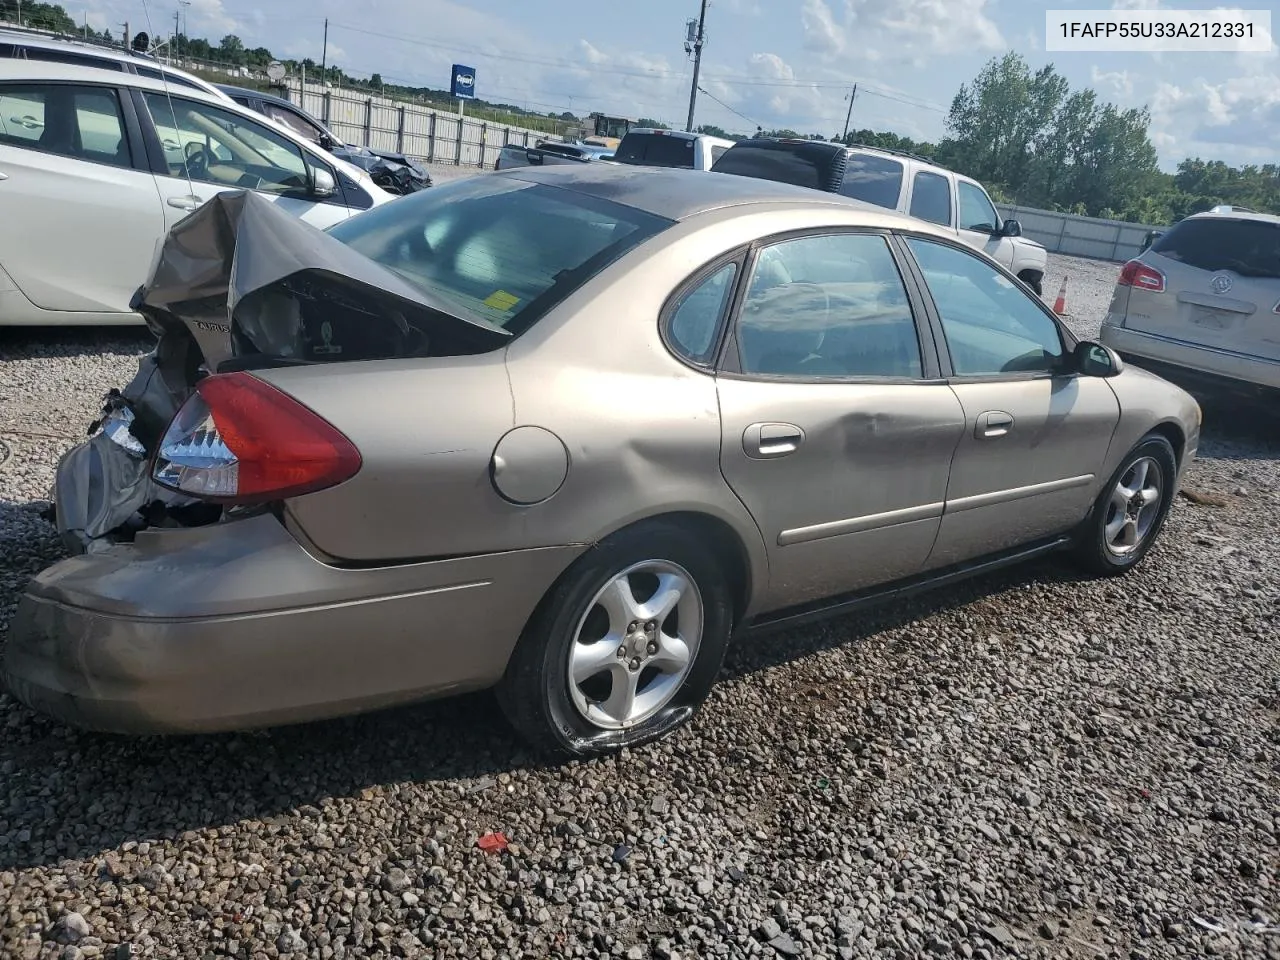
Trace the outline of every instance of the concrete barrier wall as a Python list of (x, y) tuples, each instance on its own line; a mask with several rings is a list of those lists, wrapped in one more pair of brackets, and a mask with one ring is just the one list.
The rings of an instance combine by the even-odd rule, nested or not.
[(403, 153), (418, 161), (488, 168), (493, 167), (503, 146), (510, 144), (528, 146), (549, 137), (546, 133), (509, 125), (475, 119), (417, 104), (349, 91), (328, 89), (308, 82), (304, 91), (299, 80), (288, 80), (287, 98), (324, 122), (336, 136), (349, 143)]
[(1005, 204), (996, 204), (997, 208), (1003, 218), (1020, 220), (1024, 236), (1043, 244), (1050, 252), (1120, 262), (1136, 257), (1142, 251), (1144, 239), (1149, 230), (1162, 230), (1167, 228), (1076, 215)]

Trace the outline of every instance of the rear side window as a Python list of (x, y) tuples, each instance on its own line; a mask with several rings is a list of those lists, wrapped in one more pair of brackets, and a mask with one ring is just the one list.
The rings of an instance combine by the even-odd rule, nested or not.
[(1208, 271), (1231, 270), (1241, 275), (1274, 278), (1280, 277), (1280, 225), (1261, 221), (1224, 218), (1186, 219), (1174, 226), (1151, 247), (1152, 251), (1166, 258)]
[(945, 226), (949, 226), (951, 222), (951, 196), (950, 185), (947, 179), (941, 175), (921, 170), (914, 177), (909, 214), (914, 217)]
[(839, 192), (849, 197), (890, 209), (896, 209), (901, 191), (904, 172), (904, 166), (899, 161), (863, 153), (853, 152), (848, 158), (844, 179)]
[(711, 149), (711, 155), (713, 166), (729, 148), (725, 146), (713, 145)]
[(518, 334), (624, 253), (670, 226), (672, 221), (627, 206), (554, 187), (501, 178), (478, 177), (455, 181), (397, 199), (332, 227), (329, 234), (401, 275), (464, 319), (478, 319)]
[(661, 167), (690, 168), (694, 167), (694, 141), (689, 138), (657, 134), (646, 134), (628, 133), (621, 141), (614, 158), (617, 162)]
[(126, 167), (131, 165), (131, 157), (116, 93), (113, 89), (64, 85), (0, 84), (0, 142), (86, 161)]
[(124, 65), (121, 61), (65, 50), (54, 50), (38, 47), (26, 47), (23, 52), (26, 59), (34, 61), (52, 62), (113, 70), (124, 71)]
[(787, 148), (788, 145), (773, 146), (740, 144), (728, 149), (713, 167), (713, 171), (781, 182), (814, 189), (822, 189), (826, 178), (825, 172), (830, 159), (825, 164), (821, 158), (811, 153), (801, 153)]

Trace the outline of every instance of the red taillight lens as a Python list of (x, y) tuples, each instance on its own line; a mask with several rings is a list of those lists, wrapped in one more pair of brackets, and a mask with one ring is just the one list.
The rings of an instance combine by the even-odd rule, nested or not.
[(1165, 276), (1154, 268), (1134, 258), (1123, 265), (1118, 282), (1122, 286), (1133, 286), (1153, 292), (1163, 292), (1165, 288)]
[(210, 376), (201, 382), (172, 420), (159, 446), (152, 469), (153, 479), (162, 486), (199, 498), (232, 503), (254, 503), (296, 496), (336, 485), (355, 475), (363, 464), (357, 449), (341, 432), (308, 408), (271, 385), (245, 372)]

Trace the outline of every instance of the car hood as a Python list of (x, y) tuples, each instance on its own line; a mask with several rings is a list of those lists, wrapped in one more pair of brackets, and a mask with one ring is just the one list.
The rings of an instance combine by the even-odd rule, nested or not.
[(1043, 244), (1023, 236), (1012, 238), (1015, 244), (1023, 247), (1040, 250), (1048, 250)]
[[(148, 280), (135, 296), (134, 305), (158, 336), (185, 331), (193, 338), (210, 372), (237, 358), (256, 357), (286, 363), (359, 358), (324, 353), (335, 324), (365, 324), (371, 337), (380, 325), (457, 335), (495, 345), (509, 339), (509, 333), (484, 321), (456, 316), (448, 305), (325, 232), (298, 219), (255, 192), (242, 190), (217, 194), (169, 231)], [(332, 309), (332, 322), (323, 315)]]

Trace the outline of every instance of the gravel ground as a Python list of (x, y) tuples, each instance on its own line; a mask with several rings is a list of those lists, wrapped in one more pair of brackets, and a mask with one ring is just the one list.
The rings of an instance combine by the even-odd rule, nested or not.
[[(604, 957), (1280, 957), (1280, 628), (1280, 447), (1275, 426), (1210, 411), (1190, 485), (1218, 505), (1178, 501), (1160, 545), (1139, 570), (1119, 582), (1082, 581), (1058, 562), (1043, 562), (875, 612), (737, 646), (705, 713), (670, 741), (605, 760), (546, 768), (524, 753), (485, 696), (252, 735), (137, 740), (82, 734), (34, 717), (0, 694), (0, 957)], [(102, 390), (126, 381), (145, 341), (125, 333), (0, 331), (0, 552), (0, 627), (26, 577), (61, 555), (55, 536), (30, 503), (47, 494), (57, 453), (82, 434)], [(1051, 300), (1065, 272), (1073, 327), (1096, 332), (1117, 267), (1053, 258), (1045, 290)], [(483, 853), (476, 840), (494, 830), (512, 841), (505, 853)]]

